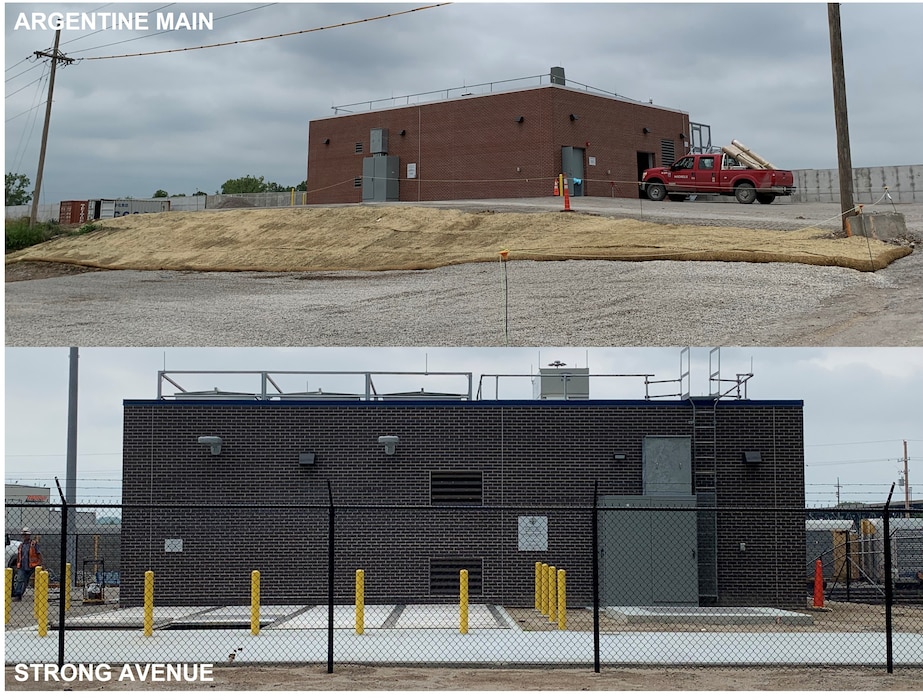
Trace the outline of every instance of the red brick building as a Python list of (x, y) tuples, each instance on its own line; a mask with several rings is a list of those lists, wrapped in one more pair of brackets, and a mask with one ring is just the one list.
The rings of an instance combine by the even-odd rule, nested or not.
[(363, 201), (422, 201), (551, 196), (557, 175), (563, 172), (571, 178), (571, 196), (638, 196), (637, 182), (644, 168), (671, 162), (689, 149), (690, 121), (687, 113), (643, 103), (573, 84), (567, 85), (561, 69), (552, 69), (550, 84), (485, 94), (468, 94), (393, 108), (370, 110), (311, 121), (309, 127), (307, 188), (309, 204), (352, 203)]

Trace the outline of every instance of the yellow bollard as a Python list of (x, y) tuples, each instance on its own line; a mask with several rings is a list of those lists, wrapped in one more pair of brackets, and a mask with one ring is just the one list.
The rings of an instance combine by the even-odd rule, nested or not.
[(557, 589), (558, 597), (557, 601), (558, 613), (558, 630), (566, 630), (566, 574), (565, 570), (561, 569), (557, 573)]
[[(34, 569), (33, 588), (33, 615), (36, 619), (38, 616), (38, 597), (36, 588), (39, 575), (42, 570), (42, 566), (40, 565)], [(27, 579), (23, 595), (28, 588), (29, 581)]]
[(541, 569), (540, 579), (541, 593), (541, 602), (540, 611), (543, 615), (547, 615), (548, 605), (548, 587), (547, 583), (548, 575), (548, 565), (543, 563)]
[(11, 612), (12, 593), (13, 571), (10, 567), (5, 570), (5, 624), (9, 624)]
[(534, 606), (536, 610), (540, 610), (541, 604), (541, 587), (540, 583), (541, 567), (541, 562), (536, 561), (535, 564), (534, 584), (535, 588), (535, 602)]
[(364, 570), (358, 568), (355, 573), (355, 631), (357, 635), (362, 635), (364, 631)]
[(258, 635), (260, 631), (260, 580), (261, 576), (259, 570), (252, 570), (251, 575), (251, 635)]
[(145, 572), (143, 621), (144, 627), (144, 636), (149, 637), (153, 635), (153, 620), (154, 598), (154, 572), (149, 570)]
[(69, 611), (71, 606), (71, 577), (72, 573), (71, 564), (67, 562), (65, 572), (65, 579), (62, 583), (62, 594), (65, 595), (65, 611)]
[(462, 569), (460, 572), (460, 634), (468, 634), (468, 570)]
[(556, 567), (550, 565), (548, 573), (549, 604), (547, 614), (550, 622), (556, 622), (557, 618), (557, 604), (556, 581)]
[(37, 609), (38, 633), (39, 637), (46, 637), (48, 628), (48, 571), (43, 569), (36, 572), (35, 588), (34, 590)]

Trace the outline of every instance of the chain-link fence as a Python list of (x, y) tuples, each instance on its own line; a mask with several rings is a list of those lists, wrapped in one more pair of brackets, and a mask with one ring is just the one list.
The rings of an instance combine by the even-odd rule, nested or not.
[(116, 525), (118, 533), (95, 532), (86, 522), (35, 533), (46, 569), (33, 576), (19, 601), (11, 595), (21, 557), (16, 533), (8, 533), (5, 647), (6, 664), (271, 663), (325, 664), (331, 672), (337, 663), (454, 666), (538, 665), (599, 667), (617, 665), (860, 665), (885, 667), (923, 665), (923, 518), (906, 518), (885, 512), (724, 509), (705, 505), (699, 497), (600, 496), (590, 505), (484, 507), (453, 504), (423, 507), (318, 503), (79, 506)]

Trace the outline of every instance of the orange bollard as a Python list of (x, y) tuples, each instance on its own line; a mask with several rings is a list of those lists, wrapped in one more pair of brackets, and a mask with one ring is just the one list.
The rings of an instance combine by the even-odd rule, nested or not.
[(569, 194), (568, 179), (565, 177), (563, 180), (563, 185), (564, 207), (563, 212), (569, 212), (573, 211), (570, 206), (570, 199)]
[(823, 608), (824, 604), (824, 588), (822, 562), (819, 558), (815, 564), (814, 592), (813, 603), (813, 607), (818, 608)]

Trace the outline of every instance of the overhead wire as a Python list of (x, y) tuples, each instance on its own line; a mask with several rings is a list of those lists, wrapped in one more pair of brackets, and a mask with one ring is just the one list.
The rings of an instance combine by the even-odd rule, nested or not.
[(402, 11), (329, 25), (279, 34), (198, 46), (162, 50), (132, 54), (86, 57), (78, 60), (84, 61), (160, 55), (224, 47), (294, 36), (326, 30), (340, 28), (395, 17), (451, 4), (447, 2), (413, 8)]

